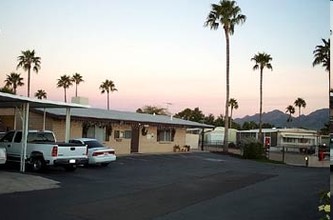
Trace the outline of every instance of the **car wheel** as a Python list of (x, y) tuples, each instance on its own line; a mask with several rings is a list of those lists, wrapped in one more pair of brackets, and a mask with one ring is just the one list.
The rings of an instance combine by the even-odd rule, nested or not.
[(108, 163), (101, 163), (102, 168), (103, 167), (106, 167), (110, 164)]
[(77, 167), (76, 165), (67, 165), (66, 167), (65, 165), (65, 170), (68, 171), (75, 171)]
[(44, 158), (38, 157), (34, 157), (36, 158), (32, 158), (31, 161), (31, 165), (32, 171), (36, 172), (40, 172), (44, 169), (45, 165), (45, 163), (43, 159)]

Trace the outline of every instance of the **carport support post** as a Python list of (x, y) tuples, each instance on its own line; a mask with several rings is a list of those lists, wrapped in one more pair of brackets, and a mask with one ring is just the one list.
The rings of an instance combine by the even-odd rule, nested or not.
[(201, 136), (202, 134), (201, 139), (201, 151), (204, 151), (204, 128), (202, 128), (202, 131)]
[(66, 115), (65, 130), (65, 142), (67, 143), (69, 142), (70, 134), (70, 108), (66, 108)]
[(20, 170), (21, 172), (25, 172), (25, 161), (26, 157), (27, 141), (28, 132), (29, 116), (29, 108), (30, 106), (28, 102), (23, 104), (23, 115), (22, 132), (22, 144), (21, 159)]

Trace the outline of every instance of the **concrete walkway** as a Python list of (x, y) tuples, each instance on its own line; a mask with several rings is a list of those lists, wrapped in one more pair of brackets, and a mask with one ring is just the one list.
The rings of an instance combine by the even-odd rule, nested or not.
[(56, 188), (60, 187), (59, 182), (38, 176), (20, 173), (18, 172), (9, 172), (1, 170), (0, 171), (0, 194), (29, 191)]

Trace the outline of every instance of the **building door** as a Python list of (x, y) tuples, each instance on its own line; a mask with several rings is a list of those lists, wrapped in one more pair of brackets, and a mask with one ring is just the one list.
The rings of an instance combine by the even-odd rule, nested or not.
[(131, 153), (137, 153), (139, 149), (139, 126), (134, 126), (132, 127), (131, 142)]

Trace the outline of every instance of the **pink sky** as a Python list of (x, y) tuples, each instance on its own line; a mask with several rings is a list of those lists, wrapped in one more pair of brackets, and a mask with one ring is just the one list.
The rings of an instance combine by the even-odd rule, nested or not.
[[(149, 1), (137, 1), (133, 0), (124, 2), (108, 1), (74, 1), (55, 1), (51, 4), (37, 0), (38, 4), (30, 4), (27, 0), (0, 1), (0, 20), (3, 21), (0, 27), (0, 84), (11, 71), (20, 72), (25, 79), (27, 75), (22, 69), (16, 70), (17, 58), (22, 50), (35, 49), (36, 55), (42, 58), (41, 69), (38, 74), (32, 73), (31, 94), (40, 89), (46, 90), (49, 100), (63, 101), (63, 88), (56, 88), (57, 79), (62, 75), (80, 73), (86, 81), (78, 86), (79, 96), (88, 97), (92, 107), (106, 108), (106, 94), (100, 94), (99, 85), (106, 79), (113, 80), (118, 90), (110, 95), (111, 109), (133, 111), (145, 105), (153, 105), (164, 107), (170, 102), (169, 111), (174, 114), (186, 108), (199, 107), (207, 116), (210, 112), (215, 115), (224, 114), (225, 92), (225, 40), (222, 30), (212, 31), (203, 27), (212, 2), (207, 0), (192, 2), (190, 8), (187, 0), (153, 3)], [(292, 1), (257, 0), (255, 1), (240, 0), (236, 1), (248, 18), (245, 25), (235, 27), (235, 33), (231, 38), (231, 97), (237, 99), (240, 108), (234, 111), (234, 118), (259, 113), (259, 72), (252, 70), (254, 63), (249, 60), (258, 52), (265, 52), (271, 54), (273, 71), (264, 70), (264, 100), (263, 111), (267, 112), (276, 109), (283, 111), (299, 97), (303, 98), (308, 104), (302, 113), (308, 114), (315, 110), (328, 107), (328, 73), (321, 67), (312, 68), (313, 52), (316, 45), (321, 44), (321, 38), (329, 37), (329, 1), (296, 0)], [(26, 95), (26, 85), (18, 90), (19, 95)], [(68, 90), (68, 97), (74, 96), (74, 86)], [(29, 17), (30, 21), (22, 27), (22, 19)], [(130, 13), (129, 17), (123, 15)]]

